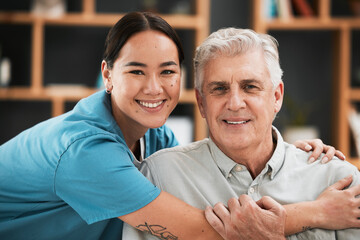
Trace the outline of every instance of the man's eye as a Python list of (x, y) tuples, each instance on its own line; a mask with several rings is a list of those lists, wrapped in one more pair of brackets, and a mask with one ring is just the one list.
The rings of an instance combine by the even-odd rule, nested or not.
[(254, 85), (247, 85), (246, 84), (245, 89), (250, 90), (255, 89), (258, 87)]
[(224, 87), (217, 87), (212, 90), (217, 91), (223, 91), (227, 89)]
[(129, 72), (136, 75), (144, 75), (143, 71), (139, 70), (133, 70)]
[(221, 94), (226, 93), (227, 89), (225, 86), (217, 86), (219, 87), (215, 87), (211, 89), (210, 93), (213, 94)]

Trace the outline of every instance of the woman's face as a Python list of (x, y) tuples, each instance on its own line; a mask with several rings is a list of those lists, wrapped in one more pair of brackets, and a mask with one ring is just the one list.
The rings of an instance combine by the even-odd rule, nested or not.
[(178, 53), (176, 45), (171, 39), (161, 32), (152, 30), (147, 30), (136, 34), (129, 38), (121, 50), (111, 70), (108, 70), (104, 61), (102, 65), (103, 75), (105, 86), (110, 83), (113, 87), (111, 94), (113, 114), (119, 126), (124, 127), (140, 128), (156, 128), (163, 125), (178, 102), (180, 90), (180, 67)]

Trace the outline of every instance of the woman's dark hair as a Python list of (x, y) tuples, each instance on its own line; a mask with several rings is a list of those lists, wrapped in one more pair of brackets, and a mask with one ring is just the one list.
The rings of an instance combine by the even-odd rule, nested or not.
[(105, 45), (105, 49), (103, 57), (107, 64), (109, 69), (112, 69), (114, 62), (117, 58), (121, 49), (130, 37), (135, 34), (143, 31), (150, 30), (154, 30), (162, 32), (166, 35), (176, 44), (178, 52), (179, 60), (180, 65), (184, 59), (184, 55), (182, 46), (179, 37), (175, 31), (165, 20), (158, 16), (152, 13), (144, 12), (132, 12), (127, 14), (118, 21), (110, 30), (106, 38)]

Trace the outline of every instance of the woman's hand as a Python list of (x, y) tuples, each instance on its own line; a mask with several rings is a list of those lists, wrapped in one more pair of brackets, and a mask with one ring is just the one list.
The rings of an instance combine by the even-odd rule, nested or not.
[(326, 190), (321, 193), (314, 203), (316, 204), (321, 213), (317, 216), (319, 216), (317, 227), (320, 228), (336, 230), (337, 229), (354, 228), (352, 227), (359, 228), (360, 226), (360, 219), (358, 219), (360, 216), (360, 198), (355, 197), (360, 194), (360, 184), (353, 187), (343, 190), (345, 187), (349, 186), (352, 181), (352, 175), (340, 180), (326, 189)]
[(324, 144), (321, 139), (313, 139), (311, 140), (299, 140), (294, 143), (295, 146), (307, 152), (312, 151), (313, 151), (308, 160), (309, 164), (313, 162), (320, 157), (322, 153), (325, 153), (321, 160), (321, 163), (326, 163), (332, 159), (335, 156), (342, 160), (346, 160), (344, 154), (340, 151), (329, 145)]

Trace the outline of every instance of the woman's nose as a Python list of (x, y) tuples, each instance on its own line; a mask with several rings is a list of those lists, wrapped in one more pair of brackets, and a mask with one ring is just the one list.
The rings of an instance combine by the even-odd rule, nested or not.
[(153, 75), (146, 79), (146, 84), (144, 88), (144, 92), (145, 94), (154, 95), (158, 95), (162, 93), (163, 92), (163, 88), (160, 80), (157, 76)]

